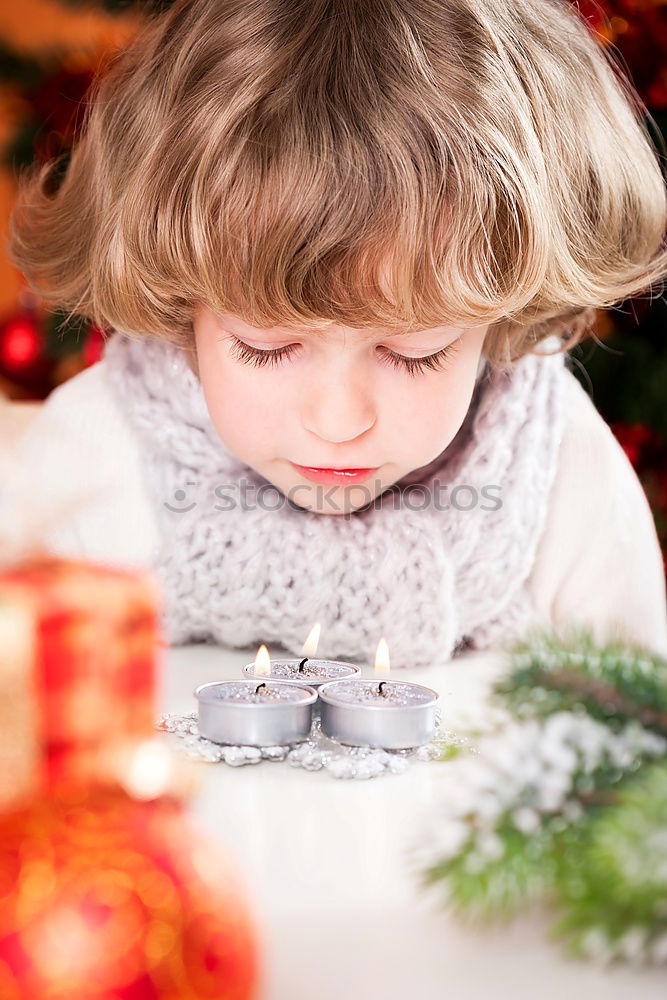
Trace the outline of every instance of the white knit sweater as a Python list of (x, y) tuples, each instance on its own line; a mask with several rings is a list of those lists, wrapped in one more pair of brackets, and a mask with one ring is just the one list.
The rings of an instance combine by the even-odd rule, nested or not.
[[(576, 622), (589, 623), (600, 642), (621, 631), (627, 638), (667, 657), (667, 606), (662, 561), (652, 514), (641, 486), (625, 454), (576, 378), (566, 371), (567, 391), (566, 422), (544, 525), (526, 584), (536, 622), (549, 622), (556, 630)], [(54, 390), (19, 442), (15, 473), (5, 488), (3, 501), (18, 519), (28, 496), (32, 505), (57, 509), (72, 507), (83, 496), (89, 496), (88, 504), (50, 530), (47, 544), (58, 554), (124, 565), (151, 565), (161, 542), (159, 517), (146, 480), (146, 459), (139, 438), (104, 375), (104, 362), (99, 362)]]

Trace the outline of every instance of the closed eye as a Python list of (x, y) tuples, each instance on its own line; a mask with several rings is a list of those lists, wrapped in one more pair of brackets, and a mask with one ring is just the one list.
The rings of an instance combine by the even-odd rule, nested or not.
[[(388, 364), (411, 375), (419, 374), (426, 371), (447, 370), (446, 362), (456, 354), (459, 344), (458, 340), (433, 354), (418, 358), (412, 358), (404, 356), (383, 348), (383, 356)], [(231, 350), (234, 358), (246, 364), (250, 364), (256, 367), (263, 367), (267, 365), (276, 365), (283, 360), (287, 360), (297, 349), (299, 345), (291, 344), (277, 349), (265, 350), (253, 348), (232, 335), (231, 340)]]

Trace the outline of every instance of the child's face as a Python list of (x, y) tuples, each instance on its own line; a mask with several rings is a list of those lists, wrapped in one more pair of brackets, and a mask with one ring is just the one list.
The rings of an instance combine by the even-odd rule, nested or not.
[[(381, 331), (336, 326), (295, 334), (278, 327), (261, 331), (229, 313), (221, 317), (201, 305), (196, 311), (194, 325), (199, 375), (212, 421), (227, 448), (299, 506), (323, 514), (342, 514), (364, 506), (402, 477), (434, 460), (447, 446), (458, 432), (469, 406), (487, 326), (465, 328), (444, 326), (405, 335), (383, 335)], [(362, 481), (320, 485), (309, 480), (292, 464), (323, 469), (373, 469)], [(450, 356), (444, 358), (442, 370), (407, 371), (399, 357), (393, 365), (390, 353), (414, 360), (450, 347)], [(259, 366), (239, 358), (235, 338), (254, 351), (274, 351), (288, 347), (290, 354)]]

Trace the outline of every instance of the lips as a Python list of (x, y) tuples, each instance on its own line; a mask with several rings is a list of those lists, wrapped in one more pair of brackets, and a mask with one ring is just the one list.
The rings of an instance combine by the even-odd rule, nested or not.
[(319, 483), (352, 483), (361, 482), (367, 479), (373, 472), (377, 471), (378, 467), (359, 469), (360, 468), (353, 469), (349, 468), (343, 469), (327, 469), (301, 466), (295, 463), (292, 463), (297, 471), (310, 480)]

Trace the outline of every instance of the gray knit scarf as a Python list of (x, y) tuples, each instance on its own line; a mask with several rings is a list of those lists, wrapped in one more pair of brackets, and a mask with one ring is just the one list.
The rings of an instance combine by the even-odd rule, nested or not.
[[(188, 366), (184, 351), (171, 342), (115, 332), (106, 343), (102, 365), (140, 443), (146, 484), (157, 513), (161, 539), (151, 562), (163, 590), (163, 631), (170, 645), (209, 640), (233, 648), (278, 646), (298, 656), (313, 624), (322, 624), (318, 656), (373, 665), (378, 639), (386, 638), (392, 668), (416, 667), (447, 659), (462, 649), (498, 647), (517, 636), (535, 620), (526, 587), (543, 528), (563, 430), (567, 370), (564, 353), (541, 357), (526, 355), (508, 373), (486, 367), (476, 384), (466, 418), (451, 444), (430, 464), (412, 472), (359, 511), (325, 516), (299, 507), (225, 447), (211, 422), (200, 381)], [(552, 334), (539, 350), (555, 351), (562, 341)]]

